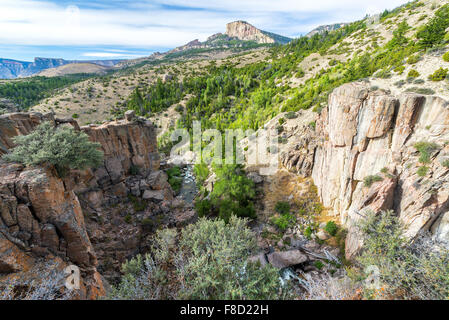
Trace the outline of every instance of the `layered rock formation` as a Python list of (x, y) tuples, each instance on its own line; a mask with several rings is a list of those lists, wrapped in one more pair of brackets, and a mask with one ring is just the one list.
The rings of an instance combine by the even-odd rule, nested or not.
[[(140, 251), (139, 236), (141, 232), (141, 227), (126, 221), (125, 216), (133, 214), (132, 205), (128, 203), (128, 195), (133, 195), (137, 201), (152, 200), (145, 209), (147, 216), (157, 213), (165, 213), (169, 211), (173, 193), (167, 181), (167, 176), (159, 170), (159, 160), (157, 150), (155, 129), (151, 123), (137, 118), (129, 117), (130, 121), (126, 120), (101, 125), (80, 128), (94, 141), (100, 143), (104, 156), (104, 165), (96, 169), (72, 172), (62, 180), (49, 168), (25, 168), (21, 165), (0, 162), (0, 276), (10, 276), (18, 273), (25, 272), (40, 259), (45, 261), (61, 259), (65, 265), (76, 264), (82, 271), (84, 291), (79, 298), (91, 298), (104, 293), (102, 278), (97, 269), (104, 271), (106, 262), (114, 258), (113, 271), (116, 275), (121, 262)], [(7, 152), (13, 145), (13, 137), (20, 134), (29, 134), (40, 122), (49, 121), (55, 124), (70, 122), (78, 129), (77, 122), (55, 119), (52, 115), (17, 113), (0, 116), (0, 153)], [(125, 203), (124, 207), (117, 208), (120, 203)]]
[[(283, 155), (283, 163), (291, 168), (304, 168), (301, 173), (311, 175), (317, 187), (323, 204), (331, 209), (349, 229), (346, 246), (347, 257), (351, 258), (360, 248), (363, 240), (357, 232), (356, 222), (362, 218), (368, 210), (376, 212), (390, 209), (395, 211), (406, 228), (406, 236), (413, 238), (423, 231), (431, 231), (438, 239), (449, 241), (449, 170), (448, 166), (449, 152), (449, 109), (446, 101), (438, 97), (413, 94), (405, 94), (395, 97), (384, 91), (371, 91), (366, 83), (351, 83), (338, 88), (330, 95), (328, 107), (324, 109), (316, 124), (316, 130), (311, 130), (297, 141), (304, 147), (297, 151), (292, 150)], [(420, 155), (415, 146), (420, 141), (431, 147), (429, 164), (420, 163)], [(364, 181), (376, 176), (371, 184)], [(418, 174), (419, 169), (426, 174)]]
[(254, 41), (261, 44), (284, 43), (288, 43), (291, 39), (260, 30), (247, 22), (243, 21), (236, 21), (227, 24), (226, 29), (226, 35), (233, 38), (236, 38), (243, 41)]

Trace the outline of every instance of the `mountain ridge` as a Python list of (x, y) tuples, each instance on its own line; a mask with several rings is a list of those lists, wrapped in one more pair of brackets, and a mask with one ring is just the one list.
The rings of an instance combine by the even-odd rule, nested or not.
[(48, 69), (55, 68), (70, 64), (83, 64), (87, 63), (94, 64), (105, 67), (110, 67), (114, 66), (123, 60), (115, 59), (117, 60), (88, 60), (84, 61), (80, 60), (67, 60), (59, 58), (48, 58), (36, 57), (33, 62), (29, 62), (11, 59), (4, 58), (0, 58), (0, 79), (12, 79), (36, 75), (41, 72)]

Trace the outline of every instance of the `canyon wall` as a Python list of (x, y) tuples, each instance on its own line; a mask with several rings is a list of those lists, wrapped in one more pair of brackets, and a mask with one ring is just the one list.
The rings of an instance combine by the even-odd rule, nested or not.
[[(306, 175), (311, 175), (317, 187), (323, 204), (333, 212), (349, 230), (346, 242), (346, 254), (349, 259), (360, 249), (363, 241), (358, 233), (356, 224), (369, 211), (394, 210), (406, 228), (406, 237), (413, 238), (423, 231), (430, 231), (441, 240), (449, 241), (449, 111), (448, 102), (438, 97), (406, 93), (396, 97), (382, 90), (371, 91), (366, 83), (350, 83), (335, 89), (329, 97), (328, 106), (322, 112), (316, 124), (316, 130), (312, 129), (303, 137), (298, 137), (298, 144), (304, 146), (298, 151), (293, 150), (283, 155), (282, 162), (288, 168)], [(420, 154), (414, 146), (423, 142), (429, 149), (429, 163), (420, 163)], [(371, 177), (371, 183), (364, 182)]]
[[(75, 121), (55, 119), (52, 114), (26, 113), (16, 113), (0, 116), (0, 156), (14, 146), (12, 137), (29, 133), (39, 124), (44, 121), (50, 121), (55, 125), (63, 123), (70, 123), (78, 130), (84, 131), (92, 141), (100, 143), (104, 156), (104, 164), (98, 168), (84, 171), (73, 171), (63, 179), (59, 178), (52, 168), (38, 167), (25, 168), (23, 165), (0, 162), (0, 278), (22, 277), (41, 261), (56, 261), (63, 266), (74, 264), (81, 268), (83, 280), (83, 290), (78, 298), (93, 298), (104, 293), (103, 280), (97, 269), (98, 264), (117, 251), (122, 252), (122, 260), (116, 261), (118, 265), (138, 250), (136, 241), (128, 241), (137, 238), (135, 228), (114, 217), (109, 220), (99, 222), (102, 213), (114, 211), (110, 207), (121, 202), (126, 202), (129, 194), (142, 198), (145, 192), (152, 192), (148, 200), (172, 200), (173, 195), (165, 174), (160, 171), (155, 129), (151, 123), (139, 118), (117, 121), (98, 126), (79, 127)], [(104, 251), (103, 245), (106, 240), (100, 241), (98, 233), (106, 230), (112, 233), (107, 239), (121, 237), (114, 245), (109, 245), (109, 251)], [(128, 237), (123, 233), (130, 230)], [(94, 246), (90, 240), (94, 238)], [(150, 207), (156, 210), (156, 205)], [(97, 215), (92, 219), (91, 214)]]

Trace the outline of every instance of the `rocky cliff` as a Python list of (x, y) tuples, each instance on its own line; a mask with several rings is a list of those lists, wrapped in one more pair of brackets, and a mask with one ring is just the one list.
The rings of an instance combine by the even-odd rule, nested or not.
[[(363, 242), (357, 231), (356, 222), (361, 219), (368, 210), (376, 212), (384, 210), (394, 210), (406, 228), (406, 235), (411, 238), (424, 231), (430, 231), (439, 239), (449, 241), (449, 132), (449, 111), (448, 102), (436, 96), (425, 96), (414, 94), (403, 94), (395, 97), (384, 91), (371, 91), (366, 83), (351, 83), (336, 89), (329, 97), (328, 107), (324, 109), (316, 124), (316, 130), (310, 128), (308, 133), (298, 138), (298, 144), (304, 147), (283, 154), (282, 161), (286, 167), (306, 175), (311, 175), (317, 187), (323, 204), (331, 210), (349, 230), (346, 242), (346, 254), (349, 259), (359, 250)], [(424, 152), (427, 159), (422, 157)]]
[(226, 35), (233, 38), (236, 38), (243, 41), (254, 41), (258, 43), (264, 44), (279, 43), (288, 43), (291, 39), (267, 32), (258, 29), (247, 22), (243, 21), (236, 21), (227, 24), (226, 29)]
[[(120, 263), (141, 250), (140, 236), (143, 229), (125, 217), (134, 215), (133, 204), (129, 203), (128, 196), (133, 195), (136, 203), (147, 201), (147, 207), (140, 209), (143, 218), (169, 212), (169, 201), (173, 200), (173, 193), (167, 181), (167, 177), (159, 168), (155, 129), (151, 123), (131, 116), (124, 120), (97, 126), (79, 128), (75, 121), (55, 119), (52, 114), (43, 115), (38, 113), (16, 113), (0, 116), (0, 153), (7, 152), (13, 145), (12, 137), (21, 134), (29, 134), (40, 122), (49, 121), (56, 125), (66, 125), (70, 123), (78, 130), (82, 130), (89, 135), (91, 140), (99, 143), (104, 153), (104, 165), (94, 170), (73, 171), (62, 180), (49, 168), (26, 168), (21, 165), (0, 162), (0, 279), (14, 277), (28, 272), (40, 261), (59, 261), (62, 265), (76, 264), (82, 271), (84, 290), (78, 297), (83, 298), (93, 298), (104, 293), (102, 275), (97, 271), (101, 270), (104, 276), (116, 277)], [(106, 266), (110, 260), (114, 261), (113, 265)]]

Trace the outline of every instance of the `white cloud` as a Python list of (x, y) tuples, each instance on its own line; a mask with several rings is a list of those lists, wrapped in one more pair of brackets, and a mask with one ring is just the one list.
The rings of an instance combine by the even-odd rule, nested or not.
[(102, 52), (86, 52), (88, 53), (83, 53), (82, 56), (87, 57), (106, 58), (123, 58), (138, 57), (141, 55), (130, 54), (122, 53)]
[[(292, 36), (305, 32), (320, 24), (354, 20), (374, 11), (378, 8), (391, 8), (406, 2), (406, 0), (378, 0), (374, 1), (346, 0), (318, 0), (314, 1), (292, 0), (231, 0), (223, 1), (189, 0), (188, 2), (179, 0), (165, 0), (130, 2), (126, 7), (95, 9), (91, 8), (78, 10), (75, 6), (65, 7), (48, 1), (26, 0), (0, 0), (0, 43), (14, 45), (99, 45), (148, 47), (175, 47), (196, 38), (202, 40), (216, 32), (223, 32), (227, 22), (239, 19), (247, 20), (259, 27), (266, 30)], [(160, 6), (165, 5), (202, 8), (204, 10), (170, 10)]]

